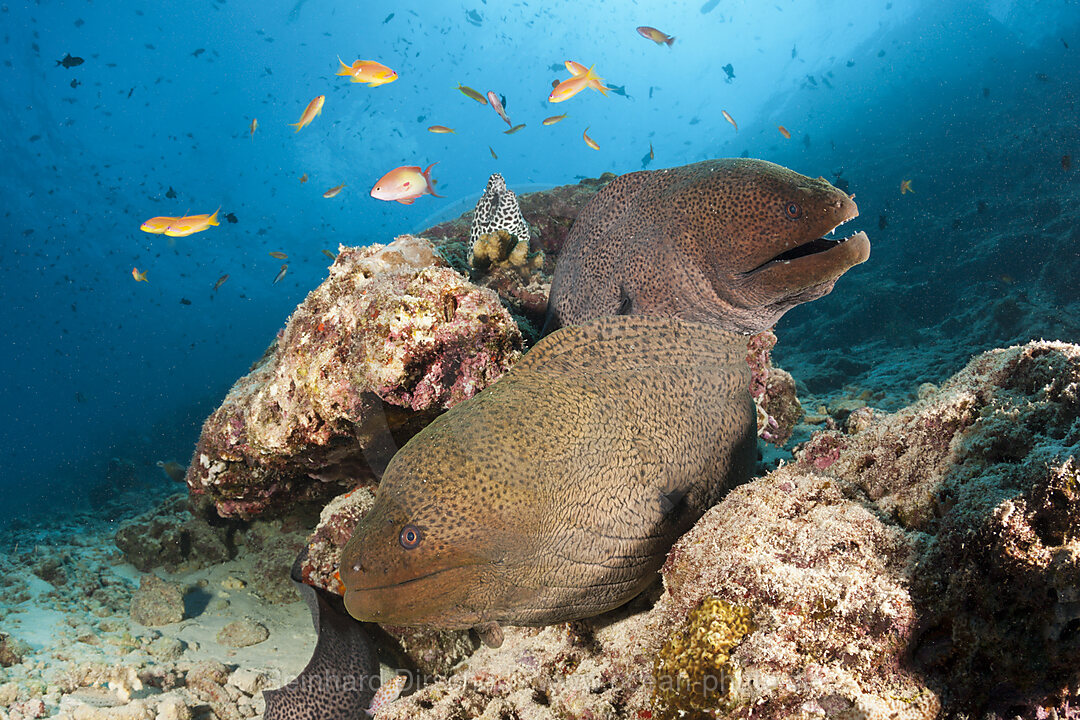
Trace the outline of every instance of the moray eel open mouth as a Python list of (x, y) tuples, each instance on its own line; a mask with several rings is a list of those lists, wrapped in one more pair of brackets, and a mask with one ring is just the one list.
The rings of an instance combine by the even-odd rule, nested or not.
[[(743, 274), (747, 276), (755, 274), (771, 266), (793, 263), (804, 258), (832, 253), (832, 257), (842, 255), (847, 257), (837, 257), (836, 267), (842, 268), (839, 274), (852, 266), (865, 260), (869, 250), (869, 240), (864, 231), (859, 231), (845, 237), (838, 237), (834, 235), (836, 229), (856, 216), (852, 215), (824, 235), (786, 250)], [(853, 243), (851, 248), (845, 247), (848, 243)], [(833, 252), (842, 247), (842, 252)], [(845, 252), (849, 249), (855, 251), (851, 253)], [(820, 260), (826, 260), (823, 256)]]

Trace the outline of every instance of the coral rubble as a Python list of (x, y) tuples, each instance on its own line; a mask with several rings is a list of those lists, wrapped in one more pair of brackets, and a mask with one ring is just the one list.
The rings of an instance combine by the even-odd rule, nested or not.
[(186, 478), (192, 493), (209, 495), (221, 515), (251, 516), (299, 499), (324, 496), (371, 477), (371, 457), (384, 454), (392, 432), (408, 436), (439, 412), (472, 395), (504, 373), (520, 353), (521, 335), (512, 319), (493, 293), (473, 285), (448, 267), (428, 241), (404, 235), (388, 245), (341, 249), (324, 282), (307, 296), (259, 363), (233, 386), (220, 408), (206, 420)]

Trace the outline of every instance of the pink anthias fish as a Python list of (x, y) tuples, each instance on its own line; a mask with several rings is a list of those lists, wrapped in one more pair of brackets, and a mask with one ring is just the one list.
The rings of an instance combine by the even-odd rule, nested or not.
[(386, 201), (396, 201), (403, 204), (412, 204), (416, 199), (425, 194), (430, 194), (436, 197), (444, 197), (435, 193), (433, 189), (435, 182), (430, 176), (431, 168), (438, 163), (433, 163), (421, 172), (420, 166), (402, 166), (390, 171), (377, 181), (370, 194), (373, 198)]
[(487, 91), (487, 99), (491, 106), (497, 113), (509, 126), (513, 127), (513, 124), (507, 115), (497, 95), (492, 91)]

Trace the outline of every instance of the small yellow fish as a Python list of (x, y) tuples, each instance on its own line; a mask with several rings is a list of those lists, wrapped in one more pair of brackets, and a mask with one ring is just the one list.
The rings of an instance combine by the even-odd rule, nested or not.
[(456, 134), (454, 130), (446, 126), (438, 125), (433, 125), (428, 128), (429, 132), (437, 134)]
[(307, 182), (308, 180), (308, 175), (304, 172), (300, 178), (299, 177), (299, 182), (302, 184)]
[(912, 180), (906, 179), (907, 180), (902, 180), (900, 190), (902, 195), (909, 193), (915, 193), (911, 186)]
[(498, 159), (498, 157), (496, 153), (493, 148), (489, 145), (489, 151), (493, 159)]
[(512, 127), (503, 133), (504, 134), (510, 135), (515, 133), (526, 127), (526, 124), (522, 124), (516, 125)]
[(146, 275), (147, 270), (141, 271), (143, 272), (138, 271), (137, 267), (133, 267), (132, 272), (133, 279), (137, 282), (148, 282)]
[(288, 258), (287, 254), (283, 252), (277, 251), (270, 251), (269, 254), (272, 257), (276, 259), (284, 260)]
[(396, 675), (394, 678), (381, 685), (374, 695), (366, 712), (368, 716), (373, 717), (375, 716), (388, 705), (398, 698), (407, 681), (407, 675)]
[(671, 47), (676, 38), (650, 26), (639, 26), (636, 30), (640, 35), (658, 44), (665, 44), (669, 47)]
[(322, 249), (321, 252), (332, 262), (336, 261), (336, 256), (330, 251), (326, 249)]
[(587, 126), (583, 134), (583, 138), (586, 144), (591, 148), (595, 150), (599, 150), (599, 146), (587, 133), (588, 128)]
[(229, 274), (224, 274), (219, 277), (213, 286), (212, 291), (216, 292), (229, 278)]
[(185, 216), (175, 219), (164, 232), (165, 235), (171, 237), (184, 237), (207, 230), (212, 226), (217, 226), (220, 224), (217, 218), (220, 207), (212, 214), (204, 214)]
[(258, 126), (258, 122), (256, 118), (253, 118), (250, 124), (250, 135), (252, 138)]
[(279, 271), (273, 281), (273, 284), (276, 284), (284, 278), (287, 272), (288, 268), (288, 264), (284, 264), (280, 267)]
[(778, 125), (778, 130), (782, 136), (786, 139), (791, 139), (791, 133), (782, 125)]
[[(560, 83), (549, 93), (548, 101), (553, 103), (562, 102), (574, 96), (589, 86), (598, 91), (607, 96), (608, 90), (603, 78), (595, 74), (593, 65), (584, 71)], [(569, 68), (572, 61), (567, 61), (567, 65)]]
[(325, 100), (325, 95), (320, 95), (311, 100), (303, 112), (299, 122), (290, 125), (297, 127), (295, 132), (299, 132), (304, 127), (311, 123), (315, 117), (321, 114)]
[(332, 198), (339, 194), (340, 192), (347, 184), (343, 183), (335, 187), (329, 189), (323, 193), (323, 198)]
[(566, 118), (567, 114), (563, 114), (546, 118), (542, 121), (542, 125), (546, 126), (555, 124)]
[(722, 114), (725, 119), (734, 127), (736, 132), (738, 132), (738, 127), (736, 121), (732, 117), (726, 110), (721, 110)]
[(371, 87), (375, 87), (396, 81), (399, 77), (395, 71), (375, 61), (356, 60), (351, 66), (345, 64), (339, 57), (340, 68), (336, 75), (350, 77), (350, 81), (354, 83), (366, 83)]
[(165, 474), (172, 480), (176, 482), (183, 482), (186, 474), (186, 467), (174, 461), (157, 461), (156, 466), (162, 469)]
[(487, 99), (479, 92), (467, 86), (463, 86), (460, 82), (456, 89), (466, 96), (482, 104), (487, 104)]

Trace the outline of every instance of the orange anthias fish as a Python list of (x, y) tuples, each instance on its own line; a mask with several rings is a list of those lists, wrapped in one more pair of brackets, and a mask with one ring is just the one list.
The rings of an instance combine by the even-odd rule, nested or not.
[(437, 134), (445, 134), (452, 133), (456, 134), (454, 130), (446, 126), (438, 125), (433, 125), (428, 128), (429, 132)]
[(786, 139), (791, 139), (791, 134), (783, 125), (778, 126), (778, 130), (782, 136)]
[(347, 184), (343, 183), (338, 186), (329, 189), (323, 193), (323, 198), (332, 198), (339, 194), (340, 192)]
[(375, 61), (356, 60), (351, 66), (345, 64), (339, 57), (340, 69), (336, 74), (340, 76), (349, 76), (352, 83), (366, 83), (371, 87), (375, 87), (393, 82), (398, 79), (397, 72)]
[(180, 218), (174, 217), (170, 217), (161, 216), (151, 218), (142, 223), (140, 227), (142, 231), (154, 234), (163, 234), (168, 228), (171, 223), (176, 221)]
[(636, 31), (642, 36), (658, 44), (665, 44), (669, 47), (671, 47), (676, 38), (650, 26), (639, 26)]
[(901, 194), (902, 195), (909, 193), (915, 193), (911, 186), (912, 180), (906, 179), (907, 180), (902, 180), (900, 188)]
[(587, 133), (588, 128), (587, 126), (583, 134), (583, 138), (586, 144), (591, 148), (595, 150), (599, 150), (599, 146)]
[(141, 271), (143, 272), (138, 271), (137, 267), (133, 267), (132, 272), (133, 279), (137, 282), (148, 282), (146, 275), (147, 270)]
[(430, 178), (430, 172), (435, 163), (431, 163), (428, 168), (422, 171), (419, 166), (401, 166), (389, 172), (377, 181), (370, 193), (371, 197), (386, 201), (396, 201), (403, 204), (411, 204), (419, 197), (425, 194), (430, 194), (436, 197), (442, 197), (433, 191), (434, 180)]
[(546, 118), (542, 121), (542, 125), (546, 126), (555, 124), (566, 118), (567, 114), (563, 114)]
[(250, 125), (250, 135), (252, 138), (258, 126), (257, 118), (253, 118)]
[[(582, 91), (587, 87), (591, 87), (606, 95), (608, 91), (603, 79), (594, 73), (595, 66), (591, 66), (584, 71), (558, 84), (549, 95), (548, 101), (553, 103), (565, 101)], [(568, 69), (571, 61), (567, 61)]]
[(726, 121), (730, 123), (734, 128), (737, 133), (738, 131), (738, 127), (736, 121), (732, 117), (726, 110), (721, 110), (722, 114)]
[(220, 224), (217, 218), (220, 207), (212, 214), (204, 214), (185, 216), (174, 219), (165, 230), (164, 234), (170, 237), (185, 237), (195, 233), (207, 230), (210, 226), (217, 226)]
[(325, 95), (320, 95), (311, 100), (303, 112), (299, 122), (290, 125), (297, 127), (295, 132), (299, 132), (304, 127), (311, 123), (315, 117), (321, 113), (325, 100)]

